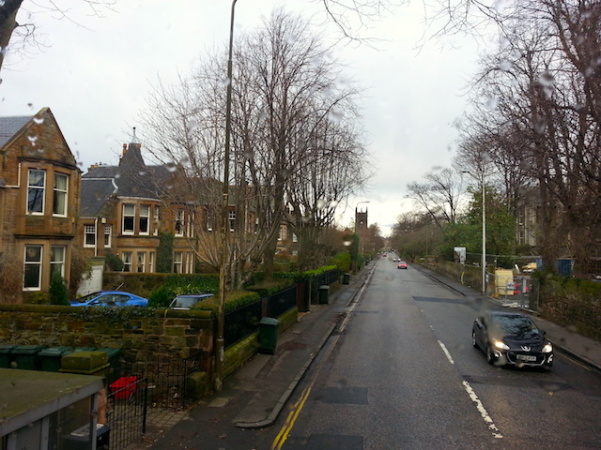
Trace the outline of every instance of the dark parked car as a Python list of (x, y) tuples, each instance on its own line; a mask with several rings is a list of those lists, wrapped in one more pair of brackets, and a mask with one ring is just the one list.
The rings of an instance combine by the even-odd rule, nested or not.
[(121, 291), (98, 291), (70, 301), (71, 305), (76, 307), (85, 306), (123, 307), (127, 306), (138, 307), (148, 307), (148, 299), (133, 294)]
[(408, 267), (407, 263), (403, 261), (400, 261), (397, 266), (398, 269), (407, 269)]
[(192, 294), (178, 295), (171, 303), (169, 307), (172, 309), (187, 310), (191, 309), (194, 305), (204, 300), (213, 296), (215, 294), (209, 293), (204, 293), (202, 294)]
[(519, 367), (528, 366), (551, 368), (554, 356), (552, 345), (545, 337), (545, 332), (539, 329), (533, 320), (526, 314), (512, 312), (490, 311), (480, 316), (474, 321), (472, 329), (472, 345), (483, 350), (489, 363), (496, 365), (511, 365)]

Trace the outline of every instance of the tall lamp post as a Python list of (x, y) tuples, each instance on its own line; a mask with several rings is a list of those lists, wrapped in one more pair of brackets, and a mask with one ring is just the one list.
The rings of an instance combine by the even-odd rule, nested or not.
[(482, 185), (482, 259), (481, 263), (482, 269), (482, 292), (485, 296), (487, 291), (486, 280), (486, 199), (485, 176), (485, 171), (483, 166), (482, 171), (481, 183)]
[(219, 279), (219, 285), (220, 295), (217, 318), (217, 337), (215, 341), (215, 353), (216, 351), (214, 386), (217, 392), (221, 392), (223, 381), (224, 353), (224, 323), (225, 319), (224, 314), (224, 308), (226, 296), (226, 281), (229, 258), (229, 250), (228, 246), (229, 236), (229, 169), (231, 126), (232, 78), (232, 64), (235, 8), (237, 0), (233, 0), (231, 6), (231, 13), (229, 39), (229, 50), (227, 68), (226, 115), (225, 133), (224, 168), (222, 197), (221, 224), (221, 255)]

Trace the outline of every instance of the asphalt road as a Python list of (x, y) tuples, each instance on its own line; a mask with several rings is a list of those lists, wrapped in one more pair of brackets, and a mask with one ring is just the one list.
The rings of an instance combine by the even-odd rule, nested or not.
[(520, 449), (534, 447), (541, 449), (601, 449), (601, 376), (558, 354), (552, 371), (507, 369), (487, 365), (483, 353), (471, 347), (470, 335), (472, 322), (480, 308), (489, 306), (460, 296), (409, 266), (409, 270), (398, 270), (390, 255), (379, 261), (369, 284), (348, 313), (341, 329), (332, 336), (291, 401), (292, 411), (269, 430), (262, 430), (265, 448), (325, 450), (330, 449), (360, 450), (365, 449)]

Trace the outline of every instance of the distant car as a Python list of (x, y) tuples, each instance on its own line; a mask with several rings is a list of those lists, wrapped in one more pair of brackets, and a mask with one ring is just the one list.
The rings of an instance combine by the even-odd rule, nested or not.
[(525, 366), (551, 368), (554, 356), (552, 344), (546, 339), (544, 331), (539, 329), (533, 320), (526, 314), (512, 312), (490, 311), (481, 315), (474, 321), (472, 329), (472, 344), (475, 348), (479, 348), (485, 353), (487, 361), (492, 365), (510, 365), (520, 367)]
[(400, 261), (397, 266), (398, 269), (407, 269), (408, 267), (407, 263), (403, 261)]
[(127, 292), (119, 291), (97, 291), (70, 301), (71, 305), (76, 307), (87, 306), (116, 307), (148, 307), (148, 299)]
[(192, 294), (178, 295), (170, 304), (169, 308), (173, 309), (184, 310), (188, 310), (198, 303), (215, 295), (211, 293), (204, 293), (202, 294)]

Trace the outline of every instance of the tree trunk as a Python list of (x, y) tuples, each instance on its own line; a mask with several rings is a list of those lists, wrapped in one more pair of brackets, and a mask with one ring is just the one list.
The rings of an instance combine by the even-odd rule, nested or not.
[(5, 0), (0, 8), (0, 71), (3, 64), (4, 56), (14, 30), (18, 25), (16, 21), (16, 17), (23, 0)]

